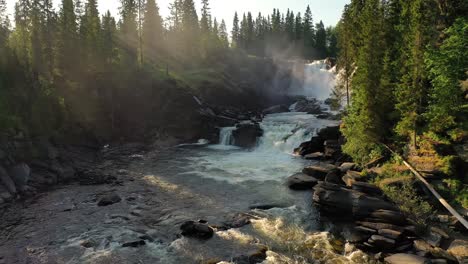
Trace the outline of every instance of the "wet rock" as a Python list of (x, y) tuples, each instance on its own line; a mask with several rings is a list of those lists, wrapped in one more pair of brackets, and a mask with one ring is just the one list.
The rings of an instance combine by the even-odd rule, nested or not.
[(324, 141), (322, 138), (315, 136), (310, 141), (304, 142), (297, 148), (294, 150), (294, 154), (303, 156), (307, 155), (311, 153), (322, 153), (324, 150)]
[(320, 163), (315, 165), (309, 166), (304, 168), (302, 172), (305, 174), (306, 174), (320, 180), (324, 180), (327, 174), (332, 171), (337, 169), (338, 168), (334, 165), (325, 163)]
[(317, 179), (313, 177), (303, 173), (298, 173), (291, 176), (287, 179), (287, 184), (290, 189), (297, 190), (310, 190), (318, 183)]
[(242, 256), (236, 257), (233, 259), (234, 263), (239, 264), (254, 264), (261, 263), (265, 261), (267, 257), (266, 253), (269, 249), (266, 247), (260, 247), (260, 248), (248, 253), (247, 254)]
[(289, 108), (287, 106), (283, 105), (277, 105), (268, 108), (264, 110), (263, 109), (263, 114), (265, 115), (278, 113), (289, 112)]
[(188, 221), (184, 223), (183, 223), (180, 228), (182, 232), (181, 234), (184, 236), (191, 237), (204, 240), (209, 239), (214, 235), (214, 232), (212, 228), (205, 224), (198, 223), (193, 221)]
[(274, 208), (282, 208), (286, 207), (284, 205), (276, 204), (256, 204), (249, 206), (249, 209), (253, 210), (255, 209), (264, 210), (268, 210)]
[[(394, 210), (395, 207), (390, 203), (380, 198), (369, 196), (364, 193), (342, 187), (340, 185), (323, 182), (319, 182), (314, 188), (315, 191), (313, 197), (314, 202), (319, 205), (322, 211), (333, 214), (339, 214), (343, 216), (347, 215), (350, 216), (359, 217), (366, 216), (377, 210), (382, 209)], [(373, 228), (377, 230), (382, 228)]]
[(256, 146), (257, 142), (257, 138), (262, 136), (263, 135), (263, 131), (260, 127), (258, 123), (248, 122), (244, 122), (237, 125), (235, 130), (231, 133), (234, 139), (234, 145), (245, 148), (252, 148)]
[(456, 239), (450, 245), (447, 251), (458, 259), (459, 262), (464, 263), (468, 262), (468, 240)]
[(309, 114), (320, 114), (323, 112), (321, 108), (320, 104), (317, 100), (313, 100), (301, 99), (303, 100), (299, 100), (295, 105), (295, 109), (294, 110), (298, 112), (306, 112)]
[(243, 214), (238, 214), (234, 216), (228, 221), (224, 222), (224, 225), (227, 229), (232, 228), (239, 228), (247, 225), (251, 223), (251, 217)]
[(131, 247), (135, 248), (146, 245), (146, 244), (145, 240), (136, 240), (138, 241), (133, 241), (124, 243), (123, 242), (122, 247)]
[(395, 254), (385, 258), (385, 262), (389, 264), (424, 264), (429, 263), (427, 259), (416, 255), (410, 254), (398, 253), (400, 254)]
[(19, 191), (23, 191), (25, 186), (26, 186), (30, 178), (31, 170), (28, 165), (24, 163), (20, 163), (10, 168), (9, 173), (10, 176)]
[[(353, 228), (343, 233), (343, 238), (344, 236), (345, 240), (351, 243), (358, 243), (363, 242), (368, 240), (370, 236), (370, 234), (366, 232), (364, 232), (356, 228)], [(375, 233), (375, 230), (373, 230), (374, 232), (372, 233)]]
[(98, 206), (108, 206), (117, 203), (119, 203), (122, 199), (119, 195), (115, 194), (110, 194), (101, 198), (98, 203)]
[(6, 170), (2, 167), (0, 165), (0, 183), (3, 184), (3, 185), (9, 193), (13, 194), (13, 195), (17, 193), (17, 189), (14, 182), (10, 177)]
[(96, 246), (97, 245), (95, 241), (91, 240), (82, 240), (81, 242), (80, 240), (80, 245), (83, 247), (88, 248), (92, 248)]

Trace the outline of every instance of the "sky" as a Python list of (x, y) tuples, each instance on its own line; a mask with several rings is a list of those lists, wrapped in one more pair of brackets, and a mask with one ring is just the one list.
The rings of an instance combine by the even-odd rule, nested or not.
[[(250, 11), (255, 18), (260, 11), (263, 14), (271, 14), (274, 8), (279, 8), (281, 12), (286, 13), (288, 8), (296, 13), (300, 11), (303, 15), (308, 4), (310, 6), (313, 14), (314, 22), (316, 23), (322, 20), (325, 26), (334, 25), (339, 21), (345, 4), (349, 4), (350, 0), (211, 0), (210, 4), (212, 16), (217, 18), (218, 20), (225, 19), (228, 29), (231, 30), (234, 12), (237, 11), (241, 17), (242, 13)], [(118, 16), (119, 0), (98, 0), (99, 10), (101, 15), (109, 9), (114, 16)], [(169, 5), (174, 0), (156, 0), (159, 7), (161, 16), (165, 19), (169, 14)], [(8, 7), (9, 13), (13, 15), (15, 0), (6, 0)], [(201, 4), (201, 0), (195, 0), (197, 10), (200, 14)], [(62, 0), (53, 0), (57, 9)]]

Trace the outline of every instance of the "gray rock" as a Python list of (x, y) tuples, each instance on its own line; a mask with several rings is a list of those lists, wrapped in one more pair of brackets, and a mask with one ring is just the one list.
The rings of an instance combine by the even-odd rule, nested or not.
[(332, 171), (337, 169), (338, 168), (334, 165), (326, 163), (320, 163), (318, 164), (309, 166), (304, 168), (302, 172), (305, 174), (306, 174), (320, 180), (324, 180), (327, 174)]
[(337, 184), (343, 184), (340, 173), (342, 173), (338, 170), (332, 170), (327, 174), (325, 178), (325, 182), (327, 182)]
[[(395, 210), (395, 206), (379, 197), (373, 197), (357, 191), (348, 189), (336, 184), (324, 182), (319, 182), (314, 188), (315, 191), (313, 197), (313, 201), (320, 206), (320, 210), (333, 214), (338, 214), (342, 216), (350, 216), (359, 217), (366, 216), (375, 211), (381, 209)], [(377, 230), (382, 228), (373, 228)]]
[(268, 251), (268, 247), (262, 246), (257, 249), (253, 250), (245, 255), (233, 258), (234, 263), (239, 264), (251, 264), (262, 263), (266, 260), (267, 256), (266, 252)]
[(192, 221), (188, 221), (183, 224), (182, 224), (180, 228), (182, 232), (181, 234), (184, 236), (191, 237), (204, 240), (210, 239), (214, 234), (214, 230), (212, 228), (205, 224), (199, 223)]
[(371, 213), (370, 217), (377, 220), (378, 222), (382, 222), (394, 224), (403, 226), (403, 225), (407, 224), (407, 221), (405, 216), (401, 213), (397, 211), (387, 210), (381, 209)]
[(17, 189), (14, 182), (10, 177), (6, 170), (2, 167), (0, 165), (0, 183), (2, 183), (5, 188), (13, 195), (17, 193)]
[(291, 176), (287, 179), (287, 184), (290, 189), (297, 190), (312, 190), (313, 187), (318, 183), (317, 179), (313, 177), (303, 173), (298, 173)]
[(30, 167), (26, 164), (25, 163), (21, 163), (14, 166), (9, 170), (9, 174), (11, 178), (14, 182), (16, 186), (19, 191), (23, 191), (29, 180), (30, 179), (31, 171)]
[(146, 245), (146, 242), (143, 240), (135, 240), (137, 241), (126, 242), (122, 244), (122, 247), (131, 247), (135, 248)]
[(402, 234), (402, 232), (394, 230), (388, 229), (380, 229), (379, 231), (378, 229), (378, 234), (385, 237), (396, 240), (399, 239)]
[(237, 125), (235, 130), (231, 133), (234, 139), (234, 145), (245, 148), (252, 148), (256, 146), (257, 142), (257, 138), (262, 136), (264, 131), (260, 128), (259, 124), (251, 122), (244, 122), (242, 123)]
[(119, 203), (122, 199), (119, 195), (115, 194), (110, 194), (101, 198), (98, 203), (98, 206), (108, 206), (117, 203)]
[(287, 106), (283, 105), (277, 105), (268, 108), (264, 110), (263, 109), (263, 114), (267, 115), (268, 114), (273, 114), (278, 113), (289, 112), (289, 108)]
[(394, 248), (395, 244), (396, 243), (394, 239), (392, 239), (379, 235), (372, 235), (370, 239), (369, 238), (368, 243), (370, 243), (377, 247), (385, 250), (385, 249), (389, 250), (388, 249)]
[(357, 191), (365, 193), (371, 195), (378, 195), (378, 196), (382, 195), (382, 193), (381, 189), (374, 185), (369, 183), (361, 182), (356, 182), (352, 185), (352, 189)]
[(389, 264), (424, 264), (429, 263), (427, 259), (416, 255), (410, 254), (398, 253), (400, 254), (395, 254), (385, 258), (385, 262)]
[(0, 198), (2, 198), (5, 202), (9, 202), (9, 201), (13, 200), (14, 197), (13, 196), (4, 186), (0, 184)]
[(315, 153), (308, 154), (304, 156), (305, 159), (310, 160), (319, 160), (323, 158), (324, 156), (325, 155), (321, 152), (313, 152)]

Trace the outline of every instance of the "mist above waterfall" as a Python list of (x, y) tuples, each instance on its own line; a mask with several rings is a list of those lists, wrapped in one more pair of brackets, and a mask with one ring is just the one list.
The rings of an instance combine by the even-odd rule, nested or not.
[(296, 65), (293, 69), (293, 73), (294, 79), (291, 84), (288, 90), (287, 94), (289, 95), (311, 97), (315, 98), (319, 100), (324, 100), (330, 97), (332, 91), (336, 84), (336, 76), (334, 67), (330, 69), (328, 63), (324, 60), (320, 60), (307, 64), (305, 64), (302, 71), (298, 71)]

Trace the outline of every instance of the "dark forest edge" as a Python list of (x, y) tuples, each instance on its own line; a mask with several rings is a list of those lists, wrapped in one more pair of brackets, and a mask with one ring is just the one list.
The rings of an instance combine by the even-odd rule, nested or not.
[[(181, 131), (199, 128), (201, 120), (194, 115), (198, 108), (192, 97), (196, 96), (224, 107), (240, 107), (244, 111), (262, 107), (266, 97), (261, 91), (271, 84), (276, 72), (272, 56), (281, 51), (281, 60), (291, 57), (313, 59), (336, 55), (336, 36), (333, 27), (326, 28), (321, 22), (314, 26), (310, 7), (305, 13), (304, 19), (288, 10), (286, 16), (276, 9), (266, 17), (260, 15), (254, 20), (251, 13), (245, 14), (242, 20), (235, 13), (232, 43), (229, 41), (225, 21), (219, 22), (211, 16), (208, 0), (204, 0), (200, 19), (197, 14), (193, 0), (175, 1), (170, 6), (170, 15), (166, 20), (160, 16), (157, 4), (154, 0), (145, 1), (121, 0), (120, 18), (113, 18), (109, 11), (101, 16), (98, 11), (96, 0), (83, 1), (63, 0), (58, 11), (54, 9), (52, 1), (44, 0), (33, 1), (20, 0), (15, 4), (14, 28), (6, 14), (6, 2), (2, 0), (0, 4), (0, 51), (2, 59), (0, 63), (0, 131), (10, 134), (24, 133), (32, 137), (40, 137), (88, 134), (105, 141), (116, 140), (140, 140), (154, 130), (170, 130), (163, 133), (177, 134)], [(198, 133), (179, 136), (183, 139), (193, 139)]]
[(426, 223), (439, 206), (436, 200), (431, 206), (420, 198), (417, 192), (417, 182), (398, 157), (393, 157), (382, 144), (388, 144), (426, 176), (439, 191), (461, 210), (468, 208), (468, 174), (466, 154), (466, 145), (468, 126), (467, 82), (468, 64), (468, 22), (465, 15), (468, 11), (467, 1), (403, 1), (395, 0), (381, 1), (375, 0), (353, 1), (345, 9), (337, 27), (339, 46), (338, 64), (340, 81), (334, 92), (336, 101), (346, 101), (348, 91), (352, 95), (341, 128), (346, 140), (343, 151), (355, 161), (363, 165), (377, 162), (384, 165), (376, 170), (363, 171), (369, 180), (377, 184), (398, 204), (403, 211), (422, 223)]

